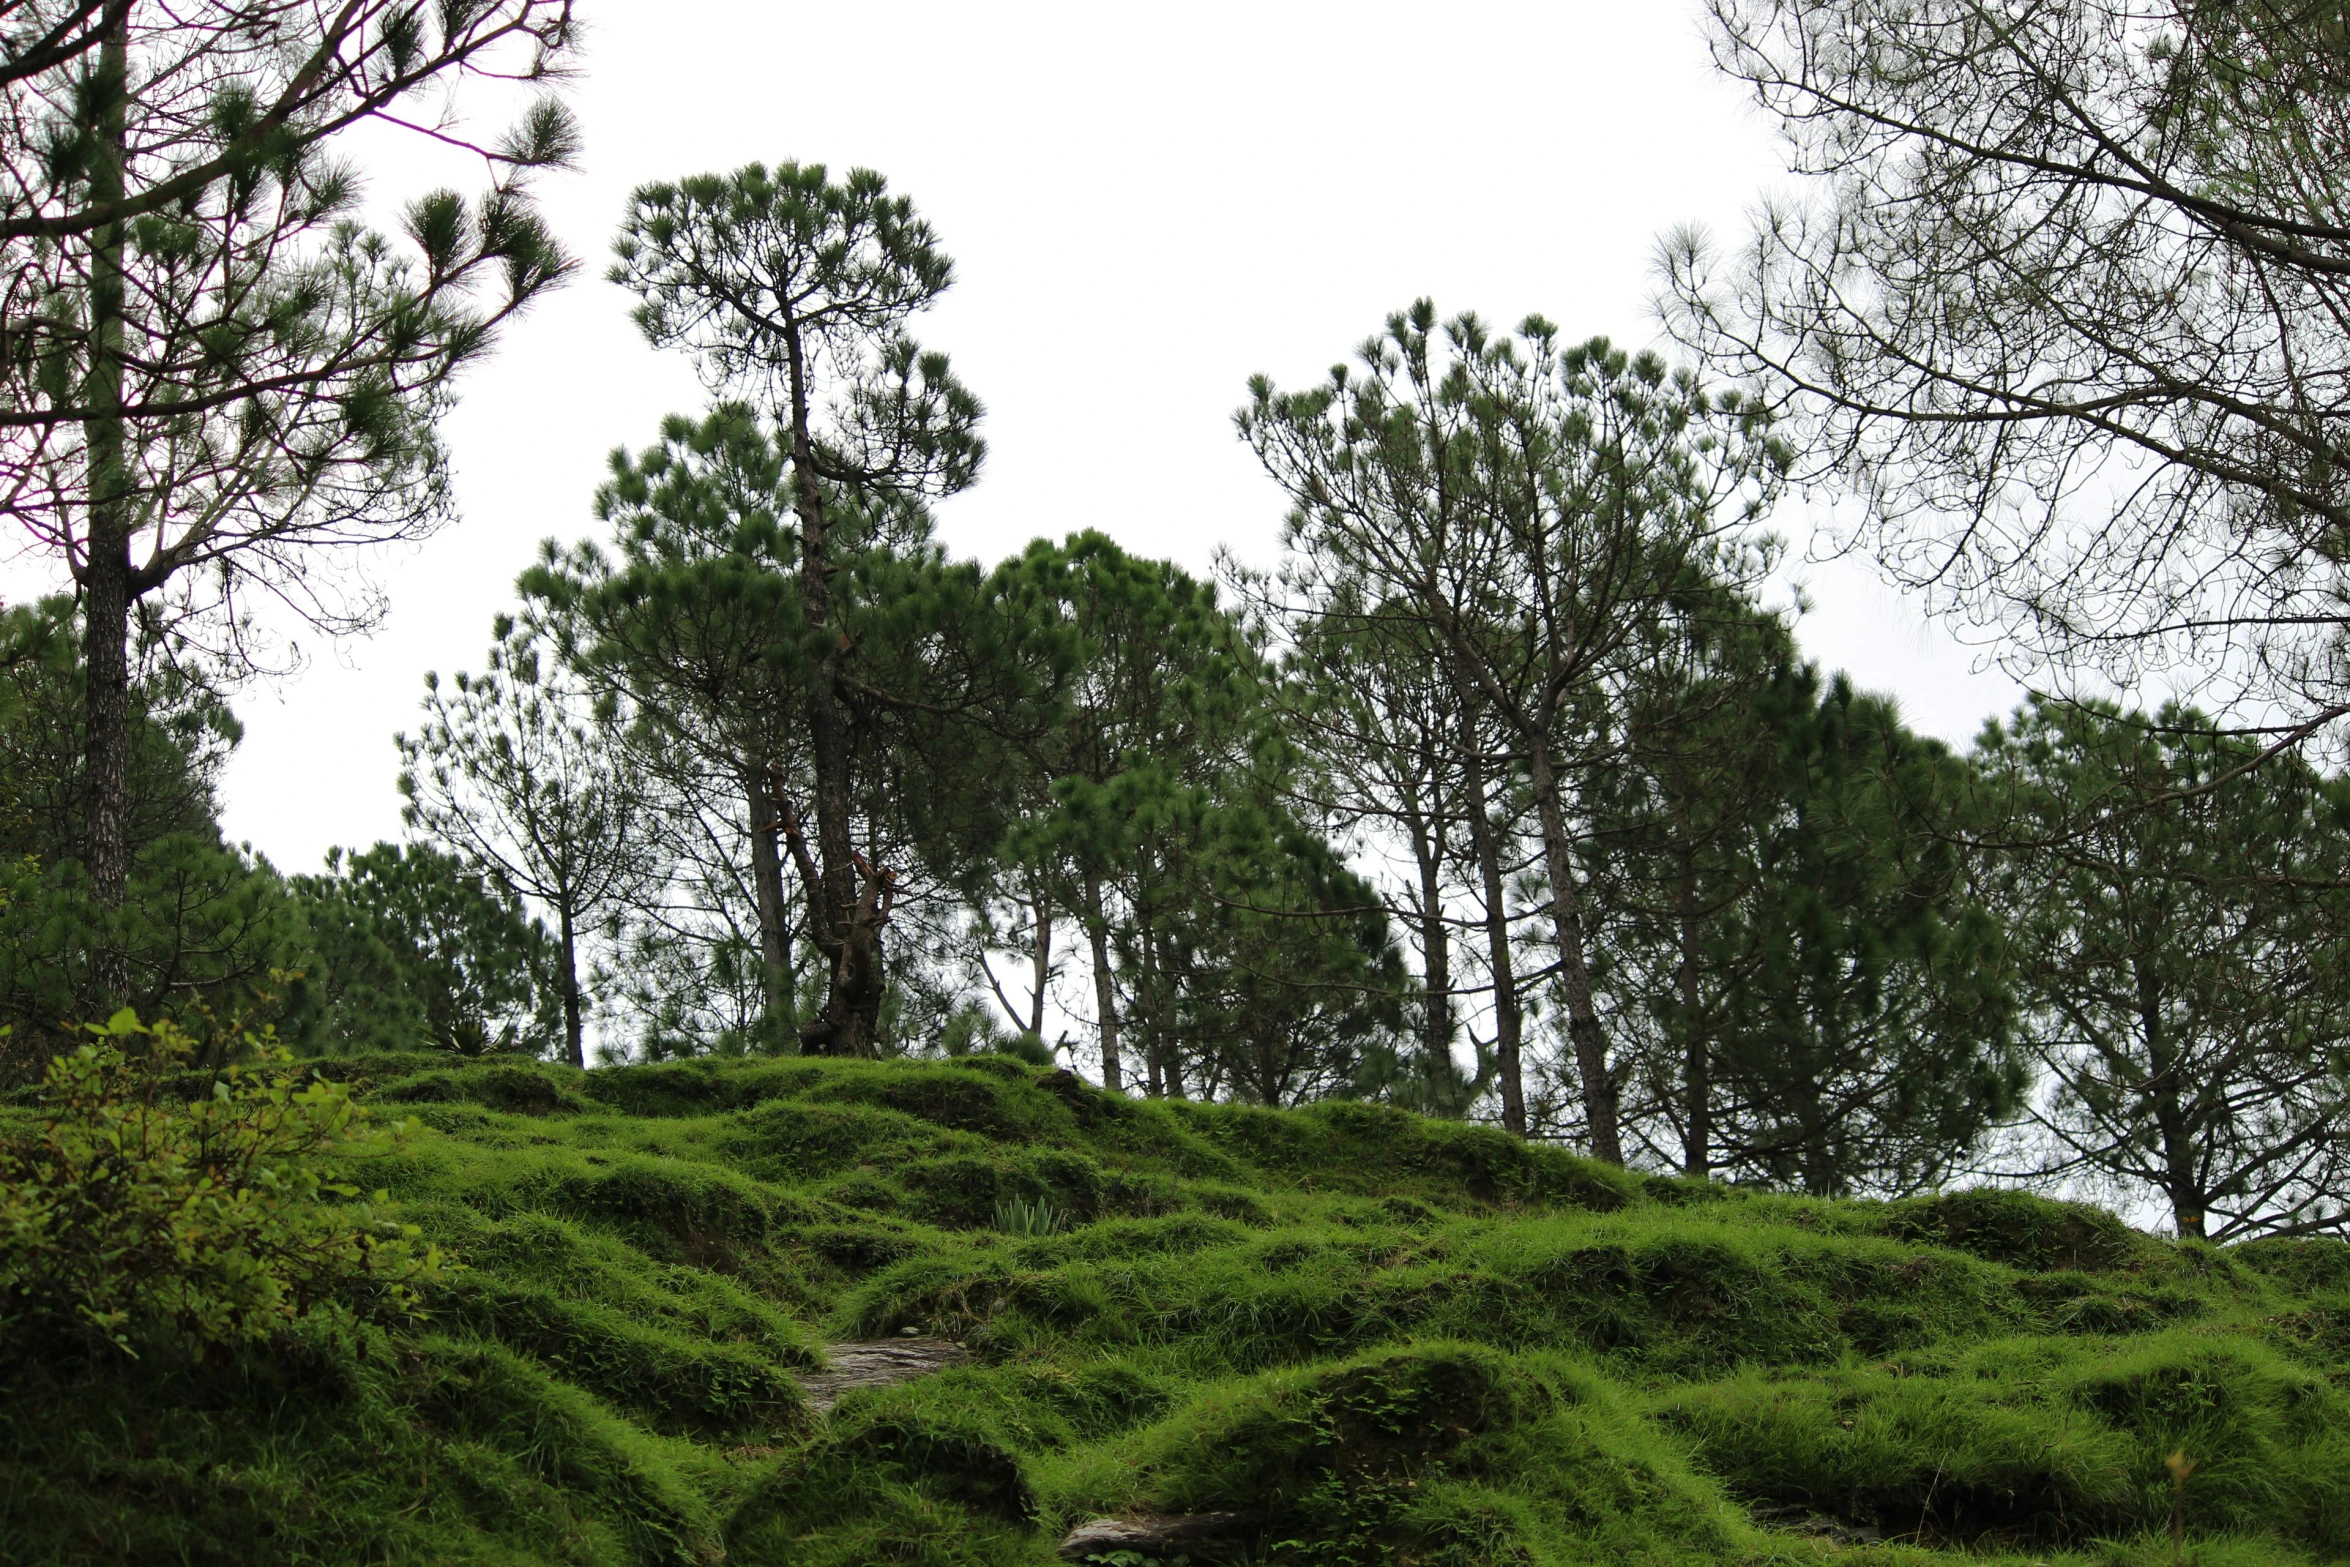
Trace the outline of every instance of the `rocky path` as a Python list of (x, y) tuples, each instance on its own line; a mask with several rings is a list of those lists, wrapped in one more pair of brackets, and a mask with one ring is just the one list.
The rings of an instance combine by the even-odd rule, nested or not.
[(828, 1412), (844, 1394), (859, 1389), (891, 1386), (962, 1363), (969, 1358), (966, 1349), (951, 1340), (931, 1337), (903, 1337), (892, 1339), (850, 1341), (826, 1345), (826, 1370), (801, 1373), (796, 1377), (807, 1396), (808, 1406), (818, 1414)]
[[(1081, 1561), (1098, 1554), (1119, 1553), (1145, 1560), (1178, 1558), (1214, 1563), (1240, 1551), (1246, 1528), (1256, 1520), (1242, 1514), (1218, 1513), (1178, 1517), (1098, 1518), (1080, 1524), (1061, 1541), (1059, 1552), (1064, 1560)], [(898, 1338), (833, 1343), (825, 1346), (827, 1369), (797, 1374), (811, 1410), (821, 1415), (829, 1412), (845, 1394), (858, 1389), (892, 1386), (966, 1362), (970, 1356), (963, 1346), (944, 1337), (902, 1336)]]

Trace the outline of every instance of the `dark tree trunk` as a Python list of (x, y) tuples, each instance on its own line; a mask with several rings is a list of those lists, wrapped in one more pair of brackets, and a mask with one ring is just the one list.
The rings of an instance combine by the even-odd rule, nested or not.
[(578, 977), (574, 913), (566, 902), (559, 909), (560, 975), (566, 1058), (573, 1067), (585, 1067), (581, 992)]
[(2162, 1017), (2161, 984), (2150, 965), (2134, 961), (2139, 1017), (2149, 1069), (2147, 1088), (2163, 1155), (2165, 1193), (2171, 1205), (2179, 1238), (2205, 1239), (2208, 1232), (2205, 1194), (2198, 1176), (2193, 1130), (2183, 1103), (2182, 1064)]
[[(1176, 1000), (1175, 981), (1167, 963), (1167, 955), (1162, 945), (1158, 965), (1162, 1002), (1153, 1033), (1154, 1041), (1161, 1056), (1163, 1076), (1169, 1098), (1185, 1100), (1188, 1096), (1181, 1042), (1175, 1027)], [(1213, 1094), (1212, 1083), (1209, 1088), (1210, 1098)]]
[(807, 717), (814, 772), (814, 807), (820, 878), (809, 913), (812, 933), (828, 959), (828, 991), (820, 1017), (802, 1032), (807, 1048), (814, 1053), (847, 1056), (872, 1053), (871, 1027), (878, 1016), (881, 988), (879, 932), (859, 928), (858, 872), (853, 852), (849, 748), (839, 705), (839, 636), (830, 626), (829, 557), (822, 488), (814, 466), (805, 351), (795, 322), (786, 328), (796, 509), (801, 533), (801, 591), (803, 620), (823, 650), (811, 678)]
[(1099, 878), (1089, 872), (1084, 883), (1087, 902), (1085, 921), (1093, 973), (1104, 1086), (1110, 1092), (1123, 1092), (1118, 1019), (1114, 980), (1110, 964), (1107, 922), (1104, 915)]
[(767, 768), (747, 768), (742, 775), (751, 821), (751, 848), (757, 922), (760, 941), (764, 1043), (768, 1049), (789, 1052), (798, 1049), (792, 990), (781, 849), (778, 839), (781, 827), (777, 782)]
[(1495, 1011), (1495, 1067), (1502, 1097), (1503, 1123), (1507, 1130), (1523, 1137), (1527, 1132), (1522, 1073), (1522, 1013), (1512, 963), (1505, 883), (1499, 847), (1489, 814), (1483, 755), (1470, 704), (1464, 698), (1460, 705), (1464, 803), (1483, 896), (1484, 918)]
[(1546, 743), (1532, 745), (1529, 761), (1550, 886), (1554, 928), (1559, 952), (1561, 986), (1569, 1019), (1569, 1032), (1584, 1101), (1592, 1156), (1604, 1162), (1622, 1165), (1616, 1086), (1608, 1069), (1605, 1045), (1590, 983), (1579, 900), (1575, 889), (1564, 808)]
[(1038, 1040), (1042, 1039), (1046, 991), (1050, 980), (1052, 913), (1050, 892), (1040, 878), (1037, 885), (1033, 907), (1034, 916), (1033, 983), (1027, 1031)]
[(1155, 949), (1146, 925), (1141, 934), (1140, 946), (1142, 958), (1140, 982), (1137, 988), (1137, 1010), (1142, 1028), (1147, 1078), (1147, 1094), (1153, 1098), (1160, 1098), (1166, 1095), (1165, 1063), (1161, 1047), (1161, 1034), (1157, 1022), (1157, 1005)]
[(1678, 917), (1679, 941), (1678, 985), (1684, 1054), (1684, 1092), (1683, 1171), (1688, 1177), (1702, 1179), (1710, 1172), (1710, 1051), (1700, 1005), (1698, 946), (1698, 911), (1694, 852), (1684, 844), (1679, 855)]
[(1449, 1062), (1454, 1028), (1449, 932), (1442, 904), (1442, 856), (1425, 819), (1415, 813), (1409, 824), (1420, 884), (1418, 910), (1426, 999), (1425, 1047), (1437, 1064)]
[(1143, 993), (1147, 998), (1144, 1013), (1152, 1093), (1178, 1099), (1186, 1098), (1178, 1047), (1173, 1035), (1173, 997), (1162, 938), (1147, 920), (1140, 931), (1143, 957)]
[[(81, 565), (85, 699), (82, 860), (100, 910), (117, 911), (126, 899), (129, 866), (127, 772), (129, 709), (128, 645), (134, 578), (129, 556), (131, 500), (127, 434), (123, 417), (125, 331), (124, 224), (108, 223), (93, 234), (89, 307), (89, 383), (82, 394), (92, 414), (82, 424), (88, 482), (86, 556)], [(128, 4), (109, 8), (100, 58), (96, 131), (89, 181), (94, 206), (121, 199), (125, 191)], [(93, 955), (93, 980), (105, 1007), (128, 1000), (128, 957), (108, 936)]]

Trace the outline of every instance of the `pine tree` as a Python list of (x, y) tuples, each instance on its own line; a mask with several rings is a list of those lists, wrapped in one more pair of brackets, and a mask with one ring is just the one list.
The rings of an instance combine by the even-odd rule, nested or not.
[[(474, 74), (551, 83), (573, 36), (569, 0), (509, 0), (434, 8), (367, 0), (331, 9), (266, 0), (37, 2), (9, 8), (6, 111), (0, 111), (0, 271), (9, 279), (0, 349), (0, 485), (13, 520), (71, 571), (82, 599), (86, 709), (82, 859), (101, 910), (122, 906), (133, 850), (127, 781), (133, 621), (243, 657), (256, 646), (251, 606), (270, 600), (331, 631), (363, 626), (375, 605), (321, 574), (321, 548), (417, 536), (448, 516), (445, 464), (434, 431), (456, 369), (488, 348), (497, 325), (565, 274), (569, 265), (530, 208), (525, 176), (569, 159), (575, 138), (560, 104), (545, 99), (486, 154), (498, 174), (478, 204), (435, 191), (403, 214), (409, 253), (352, 220), (360, 182), (328, 144), (360, 121), (400, 123), (408, 103)], [(126, 958), (97, 954), (103, 988), (125, 995)]]
[(1766, 436), (1758, 412), (1731, 393), (1718, 398), (1651, 355), (1628, 356), (1602, 341), (1566, 348), (1549, 322), (1529, 317), (1518, 339), (1494, 336), (1472, 315), (1438, 329), (1432, 305), (1420, 301), (1318, 389), (1285, 395), (1260, 376), (1238, 418), (1241, 432), (1293, 501), (1289, 545), (1330, 575), (1358, 576), (1377, 596), (1411, 604), (1526, 773), (1541, 844), (1558, 971), (1589, 1144), (1597, 1158), (1622, 1162), (1617, 1085), (1594, 999), (1585, 911), (1576, 868), (1576, 774), (1594, 763), (1590, 742), (1611, 701), (1661, 626), (1686, 613), (1693, 589), (1736, 588), (1758, 576), (1769, 560), (1744, 534), (1771, 494), (1784, 454)]
[(462, 1056), (511, 1051), (539, 1054), (556, 1042), (545, 1002), (558, 1002), (546, 930), (507, 888), (481, 875), (454, 855), (428, 845), (381, 843), (363, 852), (329, 849), (325, 875), (290, 878), (309, 931), (308, 994), (317, 1019), (304, 1032), (315, 1047), (327, 1050), (412, 1049), (425, 1041)]
[(1939, 1186), (2019, 1104), (2026, 1074), (2015, 1046), (2016, 1009), (1999, 923), (1975, 887), (1958, 841), (1970, 825), (1972, 779), (1964, 759), (1904, 728), (1890, 700), (1859, 693), (1839, 676), (1814, 701), (1783, 709), (1769, 813), (1751, 839), (1755, 861), (1720, 938), (1725, 972), (1712, 1163), (1736, 1176), (1828, 1196), (1860, 1191), (1900, 1193)]
[(1153, 1095), (1166, 1091), (1172, 1034), (1164, 993), (1145, 980), (1153, 939), (1145, 933), (1165, 895), (1162, 869), (1151, 851), (1156, 828), (1181, 812), (1185, 788), (1238, 759), (1260, 700), (1261, 663), (1210, 587), (1166, 562), (1131, 557), (1105, 536), (1089, 530), (1057, 546), (1038, 540), (1018, 562), (1070, 639), (1070, 666), (1050, 723), (1020, 748), (1027, 810), (1003, 850), (1022, 874), (1040, 877), (1058, 905), (1072, 911), (1087, 939), (1104, 1085), (1122, 1090), (1127, 1074), (1120, 972), (1147, 1034), (1143, 1080)]
[(928, 225), (874, 173), (857, 169), (835, 184), (820, 165), (785, 164), (644, 187), (633, 195), (612, 276), (641, 295), (637, 321), (654, 345), (689, 347), (712, 385), (766, 398), (785, 449), (798, 552), (796, 589), (807, 664), (806, 724), (815, 822), (813, 855), (787, 815), (785, 836), (814, 872), (810, 932), (830, 975), (824, 1009), (803, 1031), (809, 1048), (834, 1055), (870, 1052), (884, 983), (880, 936), (893, 896), (884, 868), (859, 853), (853, 839), (853, 751), (844, 704), (853, 680), (842, 667), (855, 645), (839, 614), (842, 566), (833, 541), (835, 527), (955, 492), (972, 482), (985, 449), (976, 432), (981, 406), (951, 375), (944, 356), (919, 350), (905, 324), (948, 287), (952, 266)]
[(444, 842), (510, 892), (536, 901), (553, 915), (564, 1052), (571, 1065), (584, 1065), (582, 941), (659, 877), (643, 826), (644, 799), (610, 737), (616, 715), (597, 711), (536, 639), (502, 622), (484, 674), (459, 673), (445, 689), (436, 675), (427, 676), (426, 721), (415, 734), (395, 736), (403, 763), (399, 781), (407, 823)]
[(1614, 717), (1621, 741), (1589, 784), (1595, 892), (1608, 917), (1602, 933), (1620, 1020), (1640, 1044), (1646, 1104), (1630, 1115), (1636, 1132), (1693, 1178), (1704, 1178), (1713, 1167), (1714, 1072), (1727, 1019), (1724, 1008), (1738, 966), (1752, 955), (1738, 941), (1762, 877), (1760, 842), (1782, 801), (1781, 764), (1791, 731), (1809, 723), (1818, 695), (1815, 678), (1796, 665), (1792, 639), (1784, 623), (1727, 594), (1712, 613), (1677, 626), (1681, 634), (1655, 647)]
[(78, 852), (83, 826), (86, 697), (81, 628), (74, 603), (59, 597), (0, 612), (0, 1025), (14, 1025), (12, 1069), (37, 1069), (60, 1024), (125, 1001), (146, 1016), (172, 1015), (209, 1040), (233, 1019), (298, 1026), (301, 984), (290, 975), (305, 965), (301, 922), (275, 872), (248, 852), (224, 841), (218, 818), (218, 786), (242, 730), (195, 660), (179, 660), (147, 638), (131, 647), (125, 744), (131, 850), (123, 899), (111, 909), (96, 902)]
[(636, 747), (652, 766), (698, 794), (711, 774), (732, 784), (748, 855), (764, 1009), (762, 1028), (769, 1049), (796, 1042), (788, 893), (784, 880), (778, 804), (806, 773), (805, 672), (785, 462), (749, 407), (723, 404), (701, 420), (669, 419), (658, 443), (639, 454), (612, 453), (613, 477), (596, 493), (595, 510), (612, 527), (609, 550), (590, 542), (563, 549), (550, 540), (520, 586), (534, 616), (591, 683), (625, 700), (638, 717)]
[(2343, 1153), (2350, 1098), (2342, 1041), (2350, 1035), (2350, 986), (2343, 981), (2350, 875), (2350, 789), (2291, 751), (2264, 758), (2257, 742), (2213, 738), (2208, 716), (2180, 706), (2152, 715), (2040, 700), (1987, 730), (1978, 751), (2002, 815), (1989, 825), (2004, 840), (1997, 885), (2026, 1008), (2025, 1032), (2047, 1077), (2032, 1113), (2046, 1143), (2041, 1178), (2088, 1177), (2161, 1202), (2181, 1236), (2220, 1240), (2336, 1229), (2350, 1210), (2350, 1165)]
[[(1388, 910), (1412, 932), (1420, 955), (1420, 1034), (1416, 1056), (1381, 1068), (1423, 1106), (1463, 1114), (1499, 1068), (1506, 1081), (1519, 1078), (1519, 1008), (1506, 931), (1488, 951), (1497, 1051), (1476, 1042), (1480, 1071), (1463, 1080), (1451, 1056), (1477, 994), (1456, 970), (1455, 885), (1476, 858), (1477, 843), (1492, 851), (1494, 834), (1472, 830), (1467, 794), (1485, 775), (1482, 759), (1462, 755), (1464, 740), (1476, 734), (1474, 711), (1463, 713), (1444, 648), (1410, 607), (1376, 600), (1352, 579), (1323, 580), (1295, 566), (1279, 580), (1234, 571), (1232, 575), (1278, 619), (1288, 640), (1277, 697), (1305, 759), (1299, 787), (1331, 829), (1348, 839), (1358, 858), (1407, 855), (1410, 870)], [(1523, 1130), (1523, 1109), (1505, 1104), (1504, 1120)]]

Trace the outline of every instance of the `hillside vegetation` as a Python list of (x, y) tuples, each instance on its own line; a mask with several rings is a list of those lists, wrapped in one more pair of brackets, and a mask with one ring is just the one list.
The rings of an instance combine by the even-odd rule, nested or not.
[[(2094, 1210), (1987, 1192), (1875, 1205), (1762, 1196), (1618, 1172), (1487, 1129), (1346, 1102), (1293, 1111), (1126, 1100), (1000, 1056), (931, 1064), (704, 1060), (586, 1072), (545, 1064), (380, 1055), (337, 1064), (339, 1076), (428, 1129), (365, 1172), (458, 1261), (415, 1333), (316, 1327), (241, 1359), (8, 1363), (0, 1459), (0, 1560), (24, 1562), (1046, 1564), (1069, 1526), (1105, 1514), (1239, 1513), (1247, 1562), (1372, 1563), (2141, 1562), (2296, 1563), (2350, 1556), (2350, 1245), (2268, 1241), (2226, 1250), (2157, 1242)], [(797, 1381), (834, 1342), (912, 1332), (960, 1340), (968, 1363), (812, 1413)]]

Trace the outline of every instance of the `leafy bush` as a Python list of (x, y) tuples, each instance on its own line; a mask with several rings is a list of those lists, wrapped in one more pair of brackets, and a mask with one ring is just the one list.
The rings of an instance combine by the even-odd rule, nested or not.
[(417, 1287), (441, 1276), (441, 1254), (330, 1174), (337, 1162), (394, 1144), (403, 1128), (376, 1129), (345, 1089), (292, 1071), (289, 1055), (266, 1038), (255, 1043), (256, 1063), (226, 1067), (199, 1098), (178, 1099), (171, 1069), (193, 1049), (188, 1036), (168, 1021), (148, 1026), (126, 1009), (95, 1032), (99, 1038), (49, 1062), (35, 1133), (0, 1150), (0, 1332), (110, 1344), (135, 1356), (139, 1345), (172, 1336), (201, 1356), (207, 1348), (263, 1339), (330, 1302), (368, 1313), (403, 1314), (415, 1308)]

